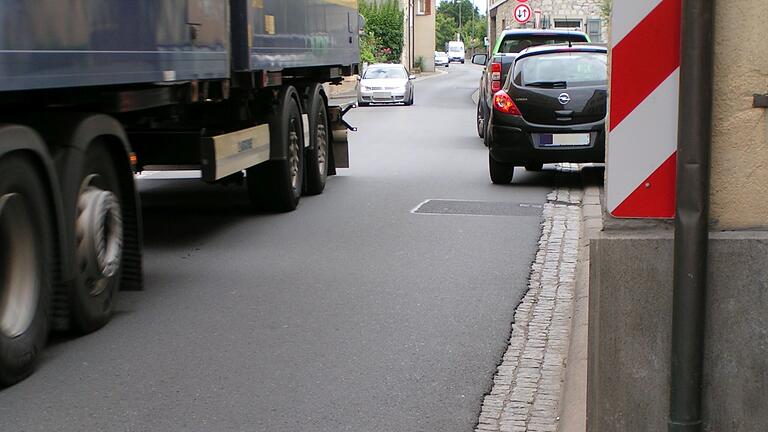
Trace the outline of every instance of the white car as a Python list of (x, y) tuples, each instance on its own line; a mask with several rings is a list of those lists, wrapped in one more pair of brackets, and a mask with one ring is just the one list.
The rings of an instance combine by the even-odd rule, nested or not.
[(435, 51), (434, 58), (434, 62), (436, 67), (439, 66), (449, 67), (449, 65), (450, 61), (447, 53), (443, 52)]
[(414, 101), (414, 96), (413, 85), (411, 81), (416, 77), (409, 75), (404, 66), (400, 64), (372, 64), (364, 72), (359, 82), (358, 91), (358, 106), (364, 106), (374, 103), (402, 103), (406, 105), (412, 105)]
[(465, 61), (465, 47), (463, 41), (449, 41), (447, 44), (447, 48), (449, 60), (452, 61), (459, 62), (463, 64)]

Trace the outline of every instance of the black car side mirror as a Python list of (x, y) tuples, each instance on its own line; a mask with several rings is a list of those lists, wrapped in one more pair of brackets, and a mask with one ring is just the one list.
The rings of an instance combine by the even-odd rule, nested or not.
[(473, 54), (471, 62), (472, 64), (483, 65), (483, 66), (487, 64), (488, 56), (487, 54)]

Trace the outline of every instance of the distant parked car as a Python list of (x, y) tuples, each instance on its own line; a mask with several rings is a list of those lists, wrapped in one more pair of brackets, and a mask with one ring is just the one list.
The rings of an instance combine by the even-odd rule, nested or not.
[(577, 31), (534, 29), (515, 29), (503, 31), (492, 51), (490, 57), (484, 54), (477, 54), (472, 57), (472, 63), (486, 66), (480, 81), (480, 92), (477, 109), (477, 133), (483, 139), (487, 126), (487, 120), (490, 113), (494, 93), (498, 91), (506, 80), (507, 73), (515, 58), (519, 53), (527, 48), (535, 46), (568, 43), (586, 43), (590, 41), (587, 34)]
[(489, 148), (489, 169), (492, 182), (496, 184), (507, 184), (511, 182), (515, 166), (524, 166), (530, 170), (540, 170), (543, 163), (568, 162), (605, 162), (605, 120), (607, 108), (607, 48), (593, 45), (551, 45), (526, 49), (516, 57), (503, 88), (494, 94), (486, 138)]
[(406, 105), (412, 105), (414, 101), (414, 94), (413, 85), (411, 81), (415, 76), (409, 75), (404, 66), (400, 64), (372, 64), (364, 72), (360, 80), (358, 90), (358, 105), (365, 106), (374, 103), (403, 103)]
[(436, 67), (439, 66), (449, 67), (449, 62), (450, 64), (449, 58), (447, 53), (443, 52), (435, 51), (434, 58), (434, 62)]

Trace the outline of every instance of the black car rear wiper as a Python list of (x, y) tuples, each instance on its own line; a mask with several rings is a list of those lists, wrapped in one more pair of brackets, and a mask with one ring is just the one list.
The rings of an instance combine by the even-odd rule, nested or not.
[(526, 83), (526, 86), (534, 87), (551, 88), (567, 88), (567, 81), (535, 81), (537, 82)]

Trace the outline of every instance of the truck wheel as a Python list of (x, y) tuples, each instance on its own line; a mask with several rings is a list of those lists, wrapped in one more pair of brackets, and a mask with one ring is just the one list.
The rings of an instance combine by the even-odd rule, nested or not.
[(31, 373), (38, 355), (46, 343), (49, 328), (48, 318), (52, 276), (53, 247), (52, 209), (46, 198), (47, 192), (30, 158), (18, 152), (0, 160), (0, 246), (0, 386), (7, 386), (22, 380)]
[(509, 184), (512, 180), (514, 172), (514, 165), (512, 164), (500, 162), (496, 160), (489, 154), (489, 167), (490, 177), (493, 184)]
[(486, 126), (486, 122), (484, 114), (482, 108), (481, 104), (482, 102), (482, 98), (478, 100), (477, 109), (477, 132), (480, 138), (484, 138), (485, 134)]
[(79, 176), (77, 197), (68, 197), (75, 200), (75, 245), (76, 279), (71, 293), (72, 323), (76, 332), (89, 333), (105, 325), (111, 318), (114, 308), (115, 298), (119, 289), (124, 240), (123, 215), (120, 183), (113, 158), (107, 146), (103, 143), (96, 141), (87, 149)]
[(308, 109), (310, 145), (305, 152), (305, 172), (306, 176), (305, 191), (306, 195), (314, 195), (321, 194), (325, 187), (328, 171), (330, 131), (328, 123), (328, 117), (325, 99), (322, 94), (322, 86), (318, 84), (309, 88), (307, 102)]
[(271, 145), (285, 150), (285, 159), (271, 160), (251, 168), (247, 169), (247, 183), (251, 202), (256, 206), (267, 210), (279, 212), (287, 212), (295, 210), (299, 203), (303, 184), (303, 160), (304, 156), (303, 127), (303, 122), (300, 110), (296, 99), (298, 95), (293, 87), (289, 87), (282, 92), (277, 106), (275, 115), (270, 119), (270, 137)]

